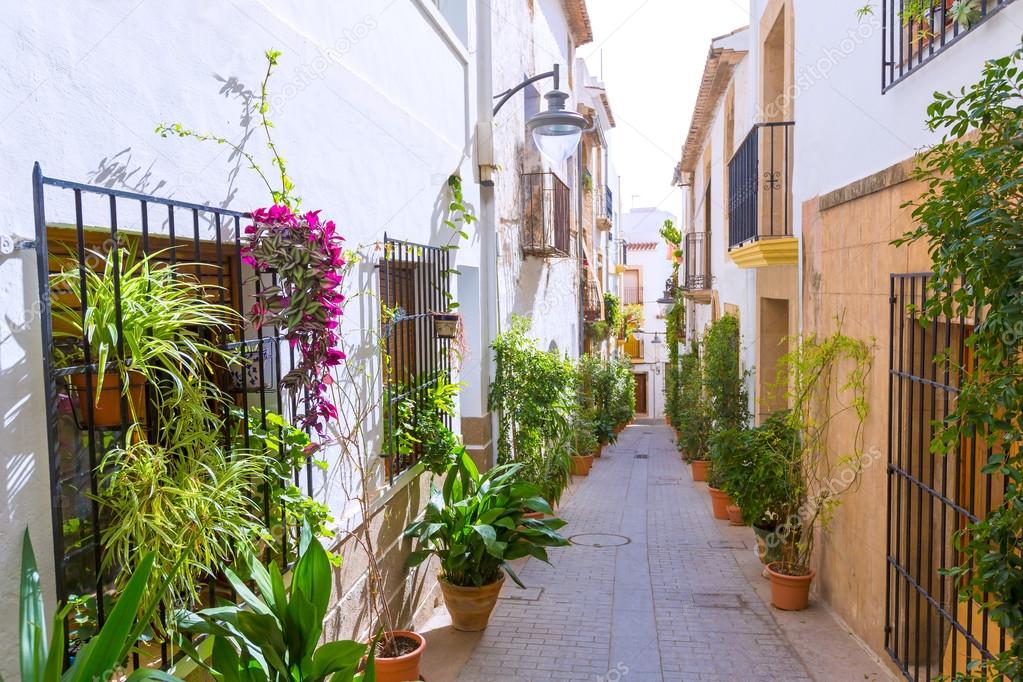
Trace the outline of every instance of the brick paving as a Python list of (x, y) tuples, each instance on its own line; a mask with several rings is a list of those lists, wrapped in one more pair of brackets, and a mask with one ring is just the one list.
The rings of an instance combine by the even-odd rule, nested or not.
[(570, 523), (564, 531), (575, 539), (576, 546), (552, 551), (553, 567), (532, 559), (518, 573), (530, 590), (507, 586), (489, 625), (457, 678), (463, 682), (502, 682), (514, 680), (587, 680), (593, 682), (673, 682), (681, 680), (811, 680), (811, 676), (735, 559), (737, 551), (752, 550), (752, 533), (733, 533), (711, 517), (703, 484), (694, 484), (671, 439), (671, 431), (662, 424), (638, 424), (629, 427), (573, 491), (558, 513)]

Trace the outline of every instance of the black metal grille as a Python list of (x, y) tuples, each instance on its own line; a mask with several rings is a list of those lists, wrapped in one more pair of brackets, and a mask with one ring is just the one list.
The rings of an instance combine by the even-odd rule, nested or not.
[(793, 122), (755, 124), (728, 164), (729, 190), (728, 203), (729, 249), (762, 239), (792, 236), (792, 164)]
[(685, 234), (685, 272), (682, 287), (685, 291), (702, 291), (709, 290), (712, 285), (712, 279), (710, 261), (710, 234), (705, 232), (697, 232)]
[[(382, 333), (388, 357), (384, 372), (385, 418), (385, 444), (383, 453), (387, 458), (389, 479), (393, 482), (396, 476), (412, 467), (420, 454), (415, 446), (410, 452), (401, 450), (398, 439), (398, 405), (408, 400), (419, 410), (431, 404), (428, 396), (440, 381), (451, 381), (452, 337), (438, 335), (438, 314), (447, 314), (451, 303), (450, 282), (450, 249), (391, 239), (385, 235), (384, 254), (380, 263), (380, 287), (382, 304), (386, 309), (382, 322)], [(445, 414), (441, 417), (450, 429), (450, 417)]]
[(964, 437), (955, 451), (946, 455), (931, 453), (930, 445), (941, 423), (954, 407), (964, 376), (976, 369), (967, 342), (976, 320), (962, 318), (923, 322), (920, 311), (927, 302), (929, 273), (891, 276), (888, 472), (888, 504), (885, 647), (907, 679), (923, 681), (966, 671), (967, 661), (989, 657), (1005, 648), (1005, 636), (972, 601), (958, 602), (955, 582), (940, 571), (961, 564), (964, 558), (953, 545), (953, 535), (984, 516), (1004, 497), (1004, 485), (980, 471), (989, 453), (981, 441)]
[(527, 256), (553, 257), (557, 256), (566, 257), (572, 254), (570, 223), (570, 193), (568, 188), (553, 172), (522, 173), (523, 210), (522, 243), (523, 254)]
[(602, 299), (598, 284), (592, 278), (588, 271), (582, 284), (584, 319), (587, 321), (595, 321), (601, 319), (602, 315)]
[(972, 5), (962, 5), (970, 8), (970, 16), (963, 22), (957, 21), (952, 10), (956, 0), (932, 0), (924, 20), (903, 15), (907, 0), (883, 0), (882, 5), (882, 42), (883, 48), (882, 71), (882, 93), (886, 91), (920, 68), (1014, 0), (972, 0)]
[[(122, 396), (119, 425), (99, 428), (92, 419), (91, 392), (72, 389), (72, 378), (82, 375), (88, 388), (97, 369), (89, 344), (81, 337), (59, 347), (54, 341), (50, 273), (73, 258), (80, 276), (103, 265), (103, 258), (90, 259), (90, 250), (111, 252), (115, 263), (128, 242), (140, 257), (154, 254), (170, 263), (178, 263), (201, 282), (210, 284), (218, 303), (232, 307), (243, 320), (251, 304), (252, 271), (240, 258), (245, 213), (220, 208), (46, 177), (37, 164), (32, 175), (42, 343), (43, 375), (51, 493), (57, 600), (65, 604), (72, 594), (87, 600), (89, 616), (101, 627), (116, 567), (104, 571), (101, 535), (116, 519), (107, 518), (98, 499), (100, 473), (96, 467), (108, 451), (124, 446), (130, 418)], [(267, 412), (276, 411), (294, 424), (299, 405), (282, 391), (278, 380), (295, 366), (295, 353), (277, 328), (237, 326), (233, 341), (224, 340), (221, 346), (239, 351), (253, 361), (245, 371), (216, 373), (212, 378), (241, 411), (240, 423), (227, 414), (224, 447), (229, 451), (238, 441), (230, 435), (240, 427), (245, 444), (249, 442), (251, 420), (260, 419), (265, 428)], [(313, 464), (294, 471), (294, 482), (313, 494)], [(148, 649), (146, 664), (169, 665), (167, 644)], [(68, 365), (62, 352), (75, 346), (83, 350), (85, 363)], [(284, 510), (272, 509), (264, 494), (262, 514), (269, 528), (275, 516), (286, 518)], [(121, 346), (107, 364), (108, 371), (115, 371), (130, 361)], [(277, 556), (287, 563), (289, 532), (277, 533), (281, 544)], [(116, 325), (120, 339), (123, 321), (119, 297), (116, 304)], [(65, 633), (70, 652), (80, 643), (66, 628)], [(146, 413), (153, 414), (153, 399), (147, 386)], [(233, 594), (219, 594), (211, 581), (207, 599)], [(82, 312), (89, 304), (82, 286)], [(274, 281), (265, 274), (264, 286)], [(139, 667), (139, 655), (132, 662)]]

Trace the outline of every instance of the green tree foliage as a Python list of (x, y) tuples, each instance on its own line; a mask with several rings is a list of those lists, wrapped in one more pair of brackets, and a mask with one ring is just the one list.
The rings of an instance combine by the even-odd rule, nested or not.
[[(1020, 361), (1023, 337), (1023, 287), (1020, 276), (1023, 256), (1023, 109), (1019, 104), (1023, 86), (1023, 47), (1010, 55), (987, 62), (978, 81), (957, 93), (937, 93), (928, 110), (928, 128), (943, 134), (942, 141), (921, 156), (915, 177), (927, 184), (922, 196), (910, 203), (919, 226), (895, 243), (928, 243), (934, 274), (922, 313), (928, 324), (956, 318), (977, 321), (968, 343), (975, 361), (974, 371), (959, 373), (964, 379), (961, 392), (932, 447), (935, 452), (955, 453), (963, 439), (975, 439), (986, 444), (989, 454), (982, 475), (1004, 480), (1005, 500), (986, 517), (957, 535), (957, 545), (964, 554), (964, 563), (950, 572), (961, 581), (960, 599), (973, 599), (1013, 641), (1006, 651), (992, 661), (976, 662), (962, 679), (1023, 679), (1023, 478), (1023, 365)], [(948, 355), (936, 359), (948, 366)]]

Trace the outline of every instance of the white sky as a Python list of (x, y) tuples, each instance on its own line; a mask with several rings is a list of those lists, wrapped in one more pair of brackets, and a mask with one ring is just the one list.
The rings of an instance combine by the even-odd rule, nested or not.
[(580, 55), (586, 58), (591, 74), (604, 79), (617, 127), (609, 133), (612, 160), (622, 180), (622, 197), (615, 197), (624, 212), (634, 207), (659, 207), (679, 216), (681, 207), (681, 191), (670, 187), (670, 183), (689, 124), (711, 39), (748, 24), (748, 2), (740, 0), (587, 0), (594, 33), (594, 42), (579, 49)]

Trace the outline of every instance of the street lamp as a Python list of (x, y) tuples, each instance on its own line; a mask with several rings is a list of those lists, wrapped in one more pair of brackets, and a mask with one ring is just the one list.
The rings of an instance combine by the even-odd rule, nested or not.
[(529, 78), (518, 85), (496, 96), (500, 98), (493, 111), (495, 117), (503, 105), (515, 94), (531, 84), (552, 77), (554, 88), (544, 96), (547, 101), (547, 109), (536, 114), (527, 121), (526, 127), (531, 133), (534, 141), (541, 153), (552, 163), (561, 164), (575, 153), (581, 139), (582, 133), (590, 128), (585, 117), (578, 113), (566, 109), (566, 102), (569, 97), (568, 93), (560, 90), (560, 65), (555, 64), (552, 70)]

